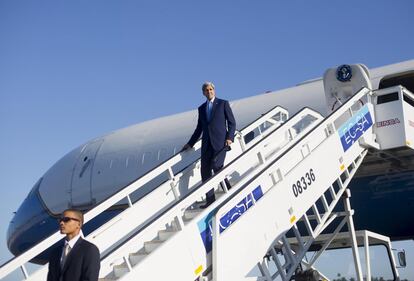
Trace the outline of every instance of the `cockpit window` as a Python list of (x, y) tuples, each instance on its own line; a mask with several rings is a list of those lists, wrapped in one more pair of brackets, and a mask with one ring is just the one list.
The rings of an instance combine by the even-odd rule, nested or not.
[(29, 193), (27, 197), (33, 196), (33, 194), (38, 194), (38, 191), (40, 186), (43, 179), (43, 177), (39, 179), (33, 187)]

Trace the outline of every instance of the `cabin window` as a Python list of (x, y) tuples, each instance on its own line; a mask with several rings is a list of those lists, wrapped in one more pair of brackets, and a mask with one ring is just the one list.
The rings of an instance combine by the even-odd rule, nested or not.
[(112, 169), (113, 165), (114, 167), (116, 163), (116, 159), (111, 159), (109, 163), (109, 169)]
[(162, 148), (158, 151), (157, 158), (157, 160), (160, 161), (165, 161), (168, 157), (169, 156), (167, 150), (168, 149)]
[(155, 161), (155, 157), (154, 153), (149, 152), (145, 152), (142, 156), (142, 161), (141, 161), (143, 166), (148, 165), (148, 164), (153, 162)]
[(140, 162), (139, 156), (138, 156), (134, 154), (131, 154), (127, 156), (125, 160), (125, 168), (128, 168), (137, 169), (137, 165), (139, 165), (139, 160)]

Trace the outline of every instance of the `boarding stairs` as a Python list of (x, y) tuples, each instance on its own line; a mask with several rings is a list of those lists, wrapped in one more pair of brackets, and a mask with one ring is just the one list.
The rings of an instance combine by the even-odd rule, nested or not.
[[(275, 108), (238, 133), (225, 167), (207, 182), (200, 184), (198, 161), (175, 173), (173, 166), (182, 161), (185, 153), (177, 155), (139, 179), (86, 214), (84, 218), (88, 221), (122, 200), (127, 200), (129, 208), (86, 237), (100, 248), (101, 254), (100, 280), (273, 280), (279, 278), (289, 281), (300, 264), (310, 267), (303, 260), (304, 255), (319, 236), (340, 216), (334, 209), (340, 201), (344, 202), (344, 218), (334, 230), (339, 231), (346, 222), (352, 239), (356, 240), (347, 188), (366, 154), (368, 149), (387, 149), (393, 147), (413, 147), (414, 134), (408, 129), (414, 117), (414, 96), (401, 86), (375, 92), (365, 88), (362, 89), (326, 118), (307, 107), (280, 125), (287, 114), (282, 108)], [(32, 249), (0, 268), (0, 279), (13, 270), (21, 268), (27, 280), (44, 280), (47, 272), (46, 266), (29, 275), (24, 264), (63, 237), (56, 233)], [(399, 116), (401, 136), (393, 143), (383, 143), (378, 136), (385, 132), (375, 127), (376, 118), (388, 114)], [(136, 189), (165, 172), (170, 178), (139, 201), (133, 202), (130, 196)], [(400, 96), (398, 109), (393, 109), (388, 102), (377, 104), (379, 97), (395, 93)], [(199, 208), (205, 193), (215, 187), (216, 201), (204, 210)], [(252, 273), (257, 265), (261, 276), (257, 277)], [(271, 269), (270, 262), (275, 264), (276, 270)], [(196, 143), (195, 150), (200, 149), (200, 143)]]

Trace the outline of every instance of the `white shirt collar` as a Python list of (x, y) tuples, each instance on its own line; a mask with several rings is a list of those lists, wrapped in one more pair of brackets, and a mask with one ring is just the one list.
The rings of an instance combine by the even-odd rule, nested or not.
[(79, 238), (83, 236), (82, 231), (80, 231), (79, 234), (74, 237), (70, 240), (68, 242), (65, 238), (65, 245), (68, 244), (69, 244), (69, 246), (72, 250), (74, 246), (79, 239)]
[(215, 97), (214, 97), (210, 100), (207, 99), (207, 104), (209, 102), (214, 103)]

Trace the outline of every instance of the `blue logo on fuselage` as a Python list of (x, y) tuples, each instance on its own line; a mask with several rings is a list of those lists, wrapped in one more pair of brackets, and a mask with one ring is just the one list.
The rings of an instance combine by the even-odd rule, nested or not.
[(351, 80), (352, 76), (352, 70), (350, 66), (345, 64), (338, 67), (336, 71), (337, 80), (341, 81), (342, 82), (346, 82)]
[(344, 152), (345, 152), (351, 147), (353, 143), (359, 139), (362, 134), (370, 128), (373, 124), (371, 116), (369, 111), (367, 105), (362, 108), (339, 128), (338, 132), (342, 145)]

